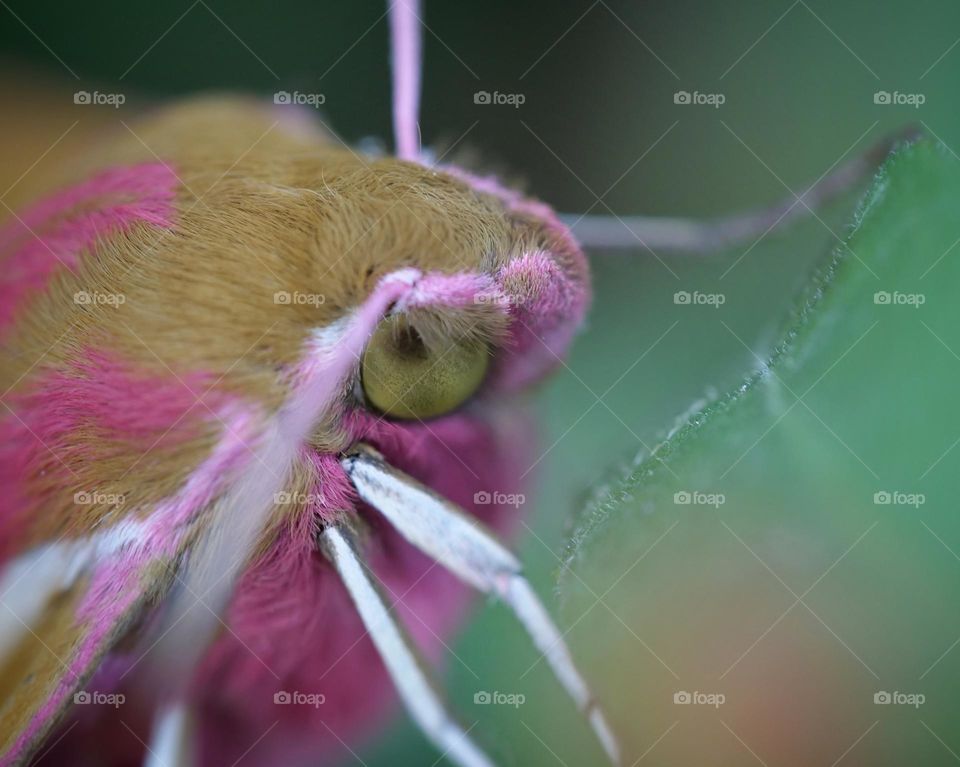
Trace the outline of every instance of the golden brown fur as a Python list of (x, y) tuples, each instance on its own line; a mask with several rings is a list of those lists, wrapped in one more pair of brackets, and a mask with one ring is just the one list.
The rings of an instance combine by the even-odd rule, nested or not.
[[(563, 261), (564, 251), (535, 216), (508, 213), (500, 199), (479, 193), (447, 174), (391, 158), (372, 160), (357, 155), (323, 130), (308, 127), (245, 99), (191, 100), (116, 129), (62, 171), (62, 183), (74, 183), (100, 168), (161, 160), (172, 168), (180, 182), (175, 201), (175, 228), (165, 231), (142, 224), (100, 245), (74, 273), (62, 269), (47, 292), (29, 305), (0, 355), (0, 391), (25, 389), (45, 367), (67, 365), (82, 349), (104, 349), (137, 369), (158, 376), (184, 376), (196, 370), (210, 373), (220, 389), (273, 410), (289, 392), (287, 374), (302, 355), (307, 336), (360, 304), (381, 276), (406, 265), (439, 272), (492, 271), (523, 251), (538, 247), (553, 250)], [(112, 443), (109, 434), (74, 435), (92, 456), (71, 466), (77, 482), (36, 478), (36, 489), (45, 499), (45, 514), (34, 522), (33, 542), (69, 529), (79, 534), (104, 518), (105, 508), (76, 508), (73, 493), (92, 488), (126, 496), (125, 510), (149, 507), (176, 490), (211, 447), (221, 426), (202, 408), (209, 422), (190, 443), (170, 450), (157, 445), (148, 456)], [(476, 334), (496, 340), (502, 328), (502, 315), (491, 306), (477, 305), (463, 311), (421, 312), (417, 317), (425, 338)], [(124, 294), (123, 306), (77, 305), (71, 298), (77, 290)], [(323, 303), (278, 305), (273, 298), (278, 291), (323, 295)], [(318, 435), (317, 443), (336, 445), (337, 434)]]

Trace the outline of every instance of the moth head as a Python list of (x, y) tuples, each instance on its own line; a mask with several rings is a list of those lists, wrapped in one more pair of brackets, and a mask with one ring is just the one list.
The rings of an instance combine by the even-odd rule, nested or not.
[[(381, 321), (369, 339), (361, 359), (356, 391), (363, 404), (380, 415), (394, 420), (423, 420), (451, 413), (479, 398), (500, 395), (532, 384), (560, 362), (586, 308), (589, 293), (587, 264), (568, 231), (546, 206), (524, 198), (489, 179), (481, 179), (451, 168), (439, 173), (415, 166), (408, 169), (418, 180), (415, 199), (397, 202), (407, 214), (405, 238), (418, 238), (419, 248), (396, 254), (396, 266), (417, 268), (421, 275), (409, 294)], [(371, 271), (374, 276), (383, 271), (383, 260)], [(402, 239), (387, 230), (387, 241)]]
[[(145, 267), (192, 275), (192, 280), (168, 280), (179, 309), (169, 322), (204, 330), (195, 343), (178, 343), (164, 356), (204, 366), (214, 354), (229, 361), (244, 360), (230, 374), (278, 404), (285, 394), (275, 383), (277, 370), (296, 378), (307, 348), (362, 306), (386, 278), (409, 269), (420, 275), (410, 292), (389, 309), (369, 339), (344, 390), (346, 411), (353, 403), (381, 418), (405, 421), (438, 417), (531, 385), (559, 364), (589, 302), (589, 276), (584, 256), (570, 234), (549, 209), (495, 183), (452, 168), (434, 168), (390, 158), (372, 160), (349, 151), (314, 145), (291, 147), (288, 155), (274, 153), (228, 173), (204, 197), (204, 204), (187, 208), (179, 225), (184, 237), (165, 240)], [(164, 307), (147, 295), (136, 297), (145, 318), (166, 317)]]

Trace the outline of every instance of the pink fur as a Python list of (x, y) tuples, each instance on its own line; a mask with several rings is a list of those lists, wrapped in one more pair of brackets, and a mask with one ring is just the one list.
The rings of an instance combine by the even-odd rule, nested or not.
[(125, 579), (121, 587), (114, 589), (109, 601), (101, 605), (98, 619), (84, 636), (59, 682), (54, 692), (47, 700), (0, 761), (0, 767), (5, 767), (17, 763), (26, 745), (33, 740), (39, 730), (53, 717), (57, 715), (67, 698), (72, 696), (78, 680), (82, 678), (100, 649), (105, 638), (116, 621), (138, 597), (136, 590), (130, 589)]
[(253, 460), (253, 453), (264, 416), (253, 407), (242, 405), (238, 402), (231, 402), (220, 408), (217, 418), (223, 425), (223, 432), (220, 440), (211, 454), (189, 477), (179, 492), (172, 498), (162, 502), (150, 517), (147, 534), (150, 539), (150, 555), (174, 556), (177, 548), (177, 532), (191, 522), (197, 512), (205, 508), (239, 471)]
[[(5, 490), (0, 496), (0, 561), (14, 552), (24, 525), (43, 508), (46, 499), (29, 488), (26, 477), (57, 476), (67, 488), (77, 484), (68, 467), (86, 459), (83, 440), (76, 435), (93, 432), (104, 437), (100, 447), (110, 444), (117, 450), (142, 452), (173, 447), (201, 435), (200, 426), (215, 419), (214, 412), (228, 403), (221, 391), (205, 392), (215, 377), (200, 371), (173, 376), (133, 370), (122, 361), (91, 349), (80, 354), (71, 368), (52, 369), (39, 375), (31, 389), (9, 396), (6, 411), (0, 419), (0, 484)], [(88, 493), (98, 488), (78, 488)]]
[[(315, 548), (316, 518), (340, 513), (356, 496), (334, 456), (315, 456), (323, 478), (316, 491), (317, 509), (297, 521), (266, 556), (245, 574), (231, 604), (228, 620), (234, 635), (223, 635), (208, 653), (195, 685), (208, 724), (204, 729), (204, 764), (231, 764), (263, 733), (265, 721), (281, 723), (243, 759), (249, 765), (296, 764), (298, 759), (317, 763), (323, 755), (343, 749), (330, 731), (347, 741), (378, 726), (392, 709), (393, 689), (379, 658), (339, 580)], [(412, 474), (503, 533), (512, 530), (520, 514), (514, 507), (474, 505), (474, 494), (481, 491), (521, 492), (517, 469), (531, 450), (529, 420), (517, 413), (489, 413), (484, 417), (456, 415), (424, 425), (396, 425), (356, 411), (346, 421), (353, 437), (375, 444), (393, 465)], [(367, 545), (373, 568), (412, 636), (435, 663), (443, 658), (443, 643), (462, 618), (471, 600), (467, 588), (404, 541), (373, 511), (361, 507), (360, 512), (374, 532)], [(319, 693), (327, 697), (322, 706), (277, 705), (273, 703), (276, 691)]]
[(431, 273), (423, 276), (409, 293), (398, 303), (397, 310), (402, 311), (414, 308), (437, 305), (455, 308), (460, 308), (483, 302), (496, 303), (500, 295), (496, 288), (493, 278), (488, 275), (471, 272), (464, 272), (456, 274)]
[[(529, 385), (560, 364), (587, 308), (587, 294), (583, 285), (570, 279), (549, 254), (541, 252), (526, 253), (507, 264), (498, 275), (498, 281), (504, 294), (517, 296), (510, 308), (511, 319), (507, 342), (497, 365), (492, 386), (499, 389), (516, 390)], [(532, 286), (519, 295), (517, 286)]]
[(303, 361), (295, 374), (296, 385), (294, 394), (281, 410), (280, 421), (286, 445), (292, 450), (297, 450), (319, 417), (326, 412), (341, 391), (342, 383), (356, 365), (365, 345), (377, 324), (391, 306), (415, 291), (421, 276), (417, 270), (406, 269), (385, 276), (356, 313), (351, 317), (341, 336), (314, 338), (308, 348)]
[(82, 253), (98, 240), (125, 230), (138, 221), (165, 228), (172, 226), (173, 201), (177, 183), (174, 172), (161, 162), (140, 165), (110, 169), (86, 181), (43, 200), (6, 224), (0, 231), (0, 258), (3, 262), (3, 275), (0, 279), (0, 332), (7, 330), (17, 311), (31, 295), (43, 289), (59, 268), (75, 269)]
[(91, 349), (79, 356), (71, 371), (56, 370), (40, 381), (36, 397), (36, 406), (50, 421), (39, 430), (38, 436), (59, 434), (81, 427), (94, 428), (119, 439), (145, 448), (153, 445), (157, 439), (173, 445), (196, 434), (196, 426), (190, 423), (197, 418), (203, 419), (224, 400), (222, 393), (210, 387), (217, 380), (213, 374), (199, 371), (159, 376), (154, 372), (132, 370), (127, 364), (100, 351)]
[[(496, 277), (497, 288), (510, 299), (512, 320), (506, 357), (494, 374), (493, 388), (511, 390), (521, 388), (540, 378), (560, 363), (573, 336), (585, 317), (590, 301), (588, 278), (589, 271), (585, 256), (570, 232), (548, 205), (525, 197), (520, 193), (503, 185), (494, 177), (480, 177), (453, 166), (445, 166), (444, 171), (468, 184), (478, 192), (497, 197), (510, 212), (531, 216), (540, 220), (551, 233), (561, 241), (572, 263), (567, 270), (561, 269), (551, 254), (534, 252), (525, 254), (507, 264)], [(531, 283), (534, 289), (518, 293), (517, 286)]]
[[(359, 502), (335, 455), (305, 452), (320, 477), (311, 498), (311, 512), (292, 520), (267, 553), (244, 571), (233, 593), (225, 619), (231, 631), (221, 632), (203, 656), (191, 689), (201, 717), (202, 764), (230, 764), (239, 759), (248, 766), (318, 762), (346, 755), (340, 743), (376, 730), (393, 708), (395, 699), (391, 682), (345, 590), (315, 545), (318, 526), (350, 511), (360, 514), (372, 532), (365, 549), (386, 593), (414, 639), (435, 663), (444, 659), (444, 643), (461, 620), (471, 600), (468, 588), (401, 539), (379, 514)], [(454, 275), (406, 273), (385, 281), (337, 336), (319, 336), (293, 375), (296, 390), (279, 425), (287, 450), (303, 452), (308, 425), (332, 402), (331, 395), (355, 366), (369, 333), (390, 305), (401, 310), (438, 304), (462, 307), (481, 300), (498, 304), (510, 317), (507, 343), (487, 385), (496, 394), (468, 409), (424, 423), (389, 422), (358, 409), (340, 414), (351, 440), (365, 440), (379, 449), (391, 463), (480, 518), (502, 535), (509, 536), (522, 512), (510, 506), (474, 504), (476, 492), (520, 493), (525, 489), (519, 476), (529, 464), (534, 432), (528, 416), (513, 406), (507, 394), (531, 383), (558, 364), (589, 303), (581, 252), (571, 243), (572, 268), (562, 269), (549, 253), (526, 252), (492, 276), (469, 272)], [(514, 210), (532, 212), (559, 227), (551, 211), (485, 180), (473, 180), (476, 188), (498, 195)], [(317, 707), (273, 702), (278, 691), (322, 694), (326, 701)], [(133, 701), (152, 698), (152, 690), (129, 678), (124, 684)], [(57, 751), (69, 756), (69, 737)], [(279, 724), (264, 735), (270, 722)]]
[(25, 746), (48, 721), (59, 712), (64, 703), (73, 693), (79, 680), (85, 677), (106, 640), (126, 611), (142, 596), (145, 585), (142, 575), (146, 566), (160, 562), (169, 567), (195, 514), (209, 503), (240, 465), (248, 452), (247, 440), (252, 439), (252, 425), (257, 420), (250, 411), (234, 406), (223, 416), (226, 424), (224, 436), (209, 458), (201, 464), (177, 495), (151, 513), (140, 532), (120, 551), (98, 557), (92, 572), (91, 584), (78, 610), (76, 619), (89, 627), (72, 656), (55, 690), (36, 714), (0, 763), (0, 767), (15, 763)]
[[(374, 730), (391, 710), (392, 684), (341, 583), (315, 548), (316, 525), (356, 506), (355, 493), (334, 455), (313, 457), (320, 478), (312, 514), (297, 520), (262, 560), (244, 574), (232, 601), (228, 621), (234, 634), (222, 636), (206, 656), (194, 687), (203, 705), (205, 762), (230, 762), (242, 755), (263, 732), (258, 723), (281, 722), (243, 758), (252, 765), (315, 761), (342, 748), (338, 742)], [(520, 514), (516, 508), (473, 503), (477, 492), (519, 493), (524, 489), (520, 477), (532, 450), (533, 428), (528, 418), (501, 400), (474, 413), (460, 412), (425, 424), (391, 423), (360, 410), (346, 414), (344, 423), (352, 439), (368, 441), (382, 451), (389, 463), (412, 475), (505, 535), (512, 530)], [(397, 303), (398, 310), (435, 303), (461, 306), (484, 295), (511, 296), (511, 347), (492, 384), (510, 389), (527, 383), (556, 364), (586, 307), (586, 290), (561, 271), (546, 253), (529, 253), (506, 266), (493, 280), (481, 274), (425, 275)], [(436, 661), (442, 658), (444, 640), (458, 624), (470, 602), (469, 589), (402, 540), (380, 515), (360, 504), (358, 511), (374, 532), (367, 544), (372, 566), (414, 640)], [(327, 698), (322, 706), (276, 705), (273, 696), (278, 691), (322, 694)]]
[[(185, 688), (203, 653), (221, 628), (218, 617), (227, 607), (236, 585), (275, 508), (277, 493), (284, 490), (296, 458), (320, 419), (331, 410), (340, 397), (345, 380), (352, 371), (370, 335), (389, 307), (411, 290), (421, 275), (415, 270), (402, 270), (385, 276), (361, 306), (340, 323), (314, 336), (293, 378), (292, 392), (264, 427), (248, 467), (213, 508), (208, 528), (192, 549), (183, 580), (183, 587), (174, 594), (167, 609), (171, 623), (161, 629), (166, 638), (157, 665), (166, 668), (171, 687)], [(203, 595), (203, 609), (196, 609), (196, 595)]]
[(506, 341), (488, 389), (496, 392), (513, 391), (526, 387), (559, 365), (587, 309), (588, 293), (584, 285), (562, 269), (550, 253), (533, 251), (513, 259), (494, 275), (471, 272), (453, 274), (433, 273), (424, 275), (397, 303), (397, 311), (433, 306), (460, 308), (476, 304), (487, 304), (500, 308), (510, 319)]
[[(228, 764), (242, 757), (249, 766), (316, 761), (340, 753), (339, 738), (347, 742), (378, 727), (393, 710), (393, 687), (341, 583), (315, 547), (318, 526), (356, 508), (373, 532), (366, 545), (371, 564), (415, 641), (436, 663), (444, 658), (443, 644), (461, 620), (471, 600), (468, 588), (402, 540), (378, 513), (360, 504), (335, 455), (305, 452), (320, 477), (311, 499), (311, 512), (294, 520), (267, 554), (244, 572), (230, 600), (226, 621), (229, 626), (205, 653), (191, 689), (202, 713), (203, 764)], [(299, 391), (289, 428), (295, 430), (310, 422), (325, 391), (355, 365), (362, 346), (379, 316), (394, 302), (397, 310), (436, 304), (460, 306), (495, 295), (511, 317), (507, 347), (489, 385), (497, 391), (514, 390), (554, 367), (586, 306), (586, 291), (561, 270), (547, 253), (532, 252), (517, 258), (495, 275), (395, 274), (338, 335), (318, 338), (294, 376)], [(528, 417), (499, 395), (474, 408), (420, 424), (389, 422), (358, 409), (342, 415), (350, 440), (366, 440), (383, 452), (387, 460), (477, 516), (505, 536), (510, 534), (522, 512), (512, 507), (474, 504), (476, 492), (522, 493), (520, 477), (532, 452), (533, 428)], [(327, 699), (319, 707), (274, 704), (274, 694), (280, 691), (322, 694)], [(128, 683), (132, 700), (152, 694)], [(280, 723), (254, 747), (254, 743), (273, 720)], [(302, 445), (304, 436), (290, 432), (291, 444)]]

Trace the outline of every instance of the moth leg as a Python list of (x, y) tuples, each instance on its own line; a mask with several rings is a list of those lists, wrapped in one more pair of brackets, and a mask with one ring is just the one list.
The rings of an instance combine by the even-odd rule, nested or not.
[(370, 569), (360, 555), (353, 533), (343, 525), (332, 525), (325, 528), (319, 538), (321, 548), (342, 579), (409, 713), (426, 736), (442, 754), (461, 767), (493, 767), (493, 763), (471, 740), (464, 729), (446, 710), (442, 697), (407, 634), (399, 624), (370, 575)]
[(196, 763), (194, 731), (194, 722), (191, 710), (187, 704), (181, 702), (168, 707), (159, 712), (154, 725), (144, 767), (192, 767)]
[(584, 247), (603, 249), (641, 249), (702, 253), (717, 252), (763, 235), (808, 215), (850, 189), (873, 174), (898, 143), (916, 138), (919, 134), (916, 128), (909, 129), (882, 140), (862, 154), (827, 172), (804, 192), (798, 195), (792, 193), (782, 201), (768, 207), (704, 220), (669, 217), (567, 214), (560, 217)]
[(575, 665), (561, 633), (523, 575), (521, 563), (489, 531), (459, 508), (420, 483), (387, 464), (379, 453), (364, 444), (340, 460), (360, 497), (383, 514), (407, 540), (480, 591), (497, 595), (511, 608), (549, 664), (555, 675), (587, 719), (612, 763), (619, 764), (619, 747), (603, 713)]

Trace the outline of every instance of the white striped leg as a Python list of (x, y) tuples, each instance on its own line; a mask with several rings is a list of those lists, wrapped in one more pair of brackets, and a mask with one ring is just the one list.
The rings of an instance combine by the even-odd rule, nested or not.
[(512, 609), (580, 711), (588, 720), (612, 763), (619, 764), (619, 746), (607, 722), (583, 678), (577, 670), (560, 632), (522, 574), (521, 563), (489, 531), (459, 508), (417, 481), (388, 465), (378, 453), (368, 446), (362, 445), (341, 461), (360, 497), (383, 514), (407, 540), (479, 590), (497, 595)]
[(187, 703), (177, 703), (160, 711), (156, 718), (144, 767), (193, 767), (196, 763), (194, 731), (194, 722)]
[(429, 740), (452, 762), (460, 767), (494, 767), (492, 761), (471, 741), (463, 727), (447, 713), (442, 697), (410, 640), (395, 618), (370, 575), (370, 570), (359, 554), (351, 532), (345, 526), (327, 526), (320, 536), (321, 547), (341, 577), (409, 713)]

